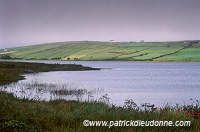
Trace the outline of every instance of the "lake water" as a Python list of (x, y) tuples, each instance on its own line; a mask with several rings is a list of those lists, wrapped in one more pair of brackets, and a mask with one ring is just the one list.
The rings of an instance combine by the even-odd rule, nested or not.
[[(45, 83), (66, 84), (73, 89), (73, 88), (82, 89), (86, 89), (89, 91), (93, 91), (94, 98), (99, 98), (106, 93), (110, 99), (110, 103), (118, 105), (123, 105), (126, 99), (131, 99), (139, 105), (143, 103), (149, 103), (154, 104), (158, 106), (162, 106), (167, 103), (173, 104), (177, 103), (182, 104), (185, 100), (185, 103), (191, 103), (191, 99), (196, 100), (200, 100), (200, 63), (182, 63), (160, 62), (121, 62), (99, 61), (41, 61), (47, 63), (74, 64), (81, 64), (85, 66), (100, 68), (106, 68), (98, 71), (68, 71), (48, 72), (44, 72), (36, 74), (26, 74), (26, 80), (22, 80), (15, 84), (34, 83), (36, 82), (41, 83)], [(48, 94), (43, 94), (42, 97), (48, 100), (50, 95)], [(70, 98), (68, 95), (68, 99)]]

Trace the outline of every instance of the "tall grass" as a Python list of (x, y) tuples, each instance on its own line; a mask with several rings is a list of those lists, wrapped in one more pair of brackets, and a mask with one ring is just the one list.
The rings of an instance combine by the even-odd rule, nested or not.
[[(175, 106), (166, 106), (162, 108), (157, 108), (154, 106), (147, 104), (142, 105), (144, 106), (139, 106), (132, 101), (134, 100), (126, 100), (123, 106), (119, 107), (111, 104), (109, 104), (109, 99), (107, 95), (103, 96), (97, 100), (93, 101), (86, 101), (82, 102), (78, 101), (68, 101), (60, 99), (56, 100), (52, 100), (48, 102), (44, 101), (40, 101), (25, 99), (19, 99), (13, 96), (13, 94), (8, 93), (1, 91), (0, 94), (0, 131), (6, 131), (4, 132), (13, 131), (114, 131), (155, 131), (179, 131), (184, 132), (193, 131), (195, 132), (200, 130), (200, 106), (198, 101), (194, 101), (191, 105)], [(156, 126), (140, 127), (132, 127), (114, 126), (110, 128), (105, 126), (93, 127), (87, 127), (83, 126), (83, 121), (87, 119), (95, 121), (109, 121), (128, 120), (161, 121), (192, 121), (191, 126), (184, 127), (172, 126), (166, 126), (160, 127)]]

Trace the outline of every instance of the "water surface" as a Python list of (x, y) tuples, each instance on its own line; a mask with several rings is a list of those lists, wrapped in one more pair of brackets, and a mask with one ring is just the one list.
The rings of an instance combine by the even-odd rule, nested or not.
[[(200, 68), (200, 63), (183, 63), (161, 62), (121, 62), (99, 61), (44, 61), (44, 63), (78, 64), (99, 68), (106, 68), (99, 71), (67, 71), (45, 72), (40, 73), (36, 74), (26, 74), (26, 80), (19, 81), (18, 83), (32, 82), (45, 83), (70, 84), (75, 84), (70, 86), (71, 88), (86, 89), (89, 91), (93, 90), (104, 89), (98, 93), (94, 93), (95, 98), (98, 98), (107, 93), (110, 98), (110, 103), (113, 103), (117, 105), (122, 105), (126, 99), (132, 99), (138, 104), (144, 103), (148, 103), (155, 104), (161, 106), (167, 103), (174, 104), (176, 103), (183, 104), (183, 101), (190, 103), (190, 99), (196, 100), (200, 100), (200, 73), (199, 66)], [(45, 96), (49, 99), (49, 95), (47, 93)]]

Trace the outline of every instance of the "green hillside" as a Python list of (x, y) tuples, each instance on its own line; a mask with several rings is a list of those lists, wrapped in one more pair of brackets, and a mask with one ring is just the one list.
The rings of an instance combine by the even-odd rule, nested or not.
[(200, 45), (199, 41), (191, 41), (183, 42), (185, 41), (167, 42), (104, 42), (82, 41), (75, 41), (73, 42), (67, 42), (51, 43), (36, 45), (26, 46), (14, 48), (7, 49), (7, 52), (2, 49), (0, 50), (0, 54), (1, 58), (6, 59), (14, 59), (35, 60), (93, 60), (98, 61), (102, 60), (123, 61), (195, 61), (200, 62)]

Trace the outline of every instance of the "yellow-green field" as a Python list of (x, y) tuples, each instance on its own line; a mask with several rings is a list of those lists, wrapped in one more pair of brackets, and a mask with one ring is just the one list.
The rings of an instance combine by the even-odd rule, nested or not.
[[(82, 41), (75, 41), (73, 42), (67, 42), (51, 43), (36, 45), (26, 46), (14, 48), (7, 49), (7, 55), (14, 59), (35, 60), (91, 60), (98, 61), (105, 60), (110, 61), (108, 60), (117, 61), (187, 61), (200, 62), (200, 45), (199, 41), (190, 41), (186, 42), (182, 41), (170, 42), (142, 42), (144, 43), (138, 42), (104, 42)], [(5, 55), (6, 53), (2, 50), (0, 50), (0, 55)]]

